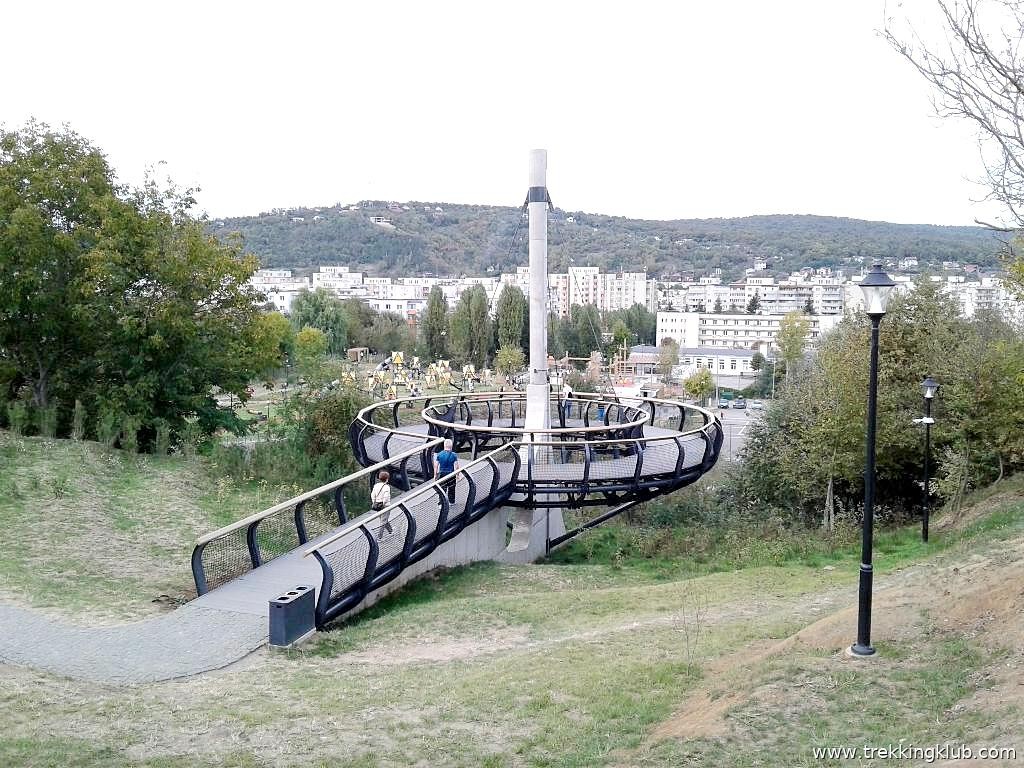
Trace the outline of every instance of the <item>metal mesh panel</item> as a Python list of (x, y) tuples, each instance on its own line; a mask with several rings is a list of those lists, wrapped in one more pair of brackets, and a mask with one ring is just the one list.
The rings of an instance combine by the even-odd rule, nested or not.
[(294, 520), (294, 514), (292, 509), (285, 509), (260, 521), (255, 530), (255, 536), (262, 563), (265, 563), (300, 546), (300, 543)]
[(440, 499), (436, 492), (430, 491), (419, 494), (405, 504), (416, 521), (417, 532), (416, 537), (416, 543), (429, 536), (436, 531), (442, 507)]
[(309, 500), (304, 507), (303, 514), (308, 540), (313, 540), (339, 527), (340, 523), (337, 511), (332, 500), (322, 497)]
[[(683, 442), (685, 453), (683, 468), (691, 468), (697, 466), (703, 461), (707, 447), (704, 439), (702, 435), (699, 433), (694, 435), (683, 438)], [(715, 433), (712, 431), (712, 438)]]
[(675, 440), (662, 440), (647, 441), (643, 455), (642, 476), (663, 475), (673, 473), (678, 459), (679, 450)]
[(404, 513), (397, 509), (391, 511), (388, 521), (392, 529), (389, 533), (385, 526), (383, 517), (371, 522), (366, 526), (377, 541), (379, 549), (377, 568), (381, 567), (400, 555), (404, 547), (405, 540), (408, 530), (408, 521)]
[(208, 589), (213, 589), (249, 571), (252, 566), (246, 539), (246, 530), (242, 528), (209, 542), (205, 547), (202, 554), (202, 561)]
[(336, 549), (321, 553), (331, 567), (334, 574), (334, 581), (331, 595), (332, 599), (337, 597), (364, 577), (370, 549), (369, 544), (361, 530), (356, 530), (340, 542)]

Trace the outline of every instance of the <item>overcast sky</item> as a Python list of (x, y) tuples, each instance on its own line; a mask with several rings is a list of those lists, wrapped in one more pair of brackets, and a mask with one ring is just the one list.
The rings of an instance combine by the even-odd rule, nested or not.
[(212, 216), (252, 214), (272, 208), (384, 199), (520, 205), (526, 194), (528, 149), (543, 146), (549, 150), (548, 188), (560, 208), (652, 219), (810, 213), (912, 223), (966, 224), (998, 214), (974, 180), (981, 172), (971, 126), (935, 118), (926, 84), (878, 37), (885, 6), (880, 0), (732, 0), (728, 2), (408, 2), (268, 3), (246, 2), (33, 2), (5, 4), (0, 62), (0, 122), (12, 129), (32, 115), (51, 124), (68, 123), (103, 149), (124, 181), (138, 182), (146, 166), (162, 160), (177, 183), (201, 186), (200, 206)]

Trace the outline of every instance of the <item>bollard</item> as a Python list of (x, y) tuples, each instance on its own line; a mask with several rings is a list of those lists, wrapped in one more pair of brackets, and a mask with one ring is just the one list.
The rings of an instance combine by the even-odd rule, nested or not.
[(315, 589), (311, 586), (298, 586), (275, 599), (269, 600), (269, 644), (274, 647), (283, 648), (294, 647), (312, 635), (315, 630)]

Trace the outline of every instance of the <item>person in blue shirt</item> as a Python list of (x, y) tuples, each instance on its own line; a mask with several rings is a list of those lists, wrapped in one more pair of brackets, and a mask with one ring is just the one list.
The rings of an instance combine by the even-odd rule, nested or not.
[[(453, 450), (453, 443), (452, 439), (446, 439), (443, 445), (444, 449), (436, 454), (434, 460), (434, 477), (439, 480), (453, 473), (459, 469), (459, 457)], [(450, 504), (454, 504), (456, 488), (455, 478), (453, 477), (444, 484)]]

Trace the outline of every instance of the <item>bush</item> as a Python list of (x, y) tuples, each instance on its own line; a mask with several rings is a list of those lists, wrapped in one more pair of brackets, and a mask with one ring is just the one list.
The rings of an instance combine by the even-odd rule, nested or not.
[(83, 440), (85, 436), (87, 413), (85, 408), (81, 400), (76, 399), (72, 419), (72, 427), (71, 436), (73, 440)]
[(130, 454), (134, 454), (138, 452), (138, 434), (140, 427), (140, 421), (137, 416), (126, 415), (121, 419), (120, 442), (120, 448)]
[(58, 415), (59, 404), (55, 401), (45, 408), (37, 409), (36, 414), (37, 427), (40, 435), (45, 438), (53, 439), (57, 435)]
[(120, 433), (120, 417), (116, 410), (109, 407), (102, 407), (96, 422), (96, 436), (98, 441), (108, 448), (114, 448)]
[(28, 404), (23, 400), (19, 399), (8, 403), (7, 410), (9, 429), (16, 436), (24, 435), (31, 420), (29, 408)]
[(163, 419), (157, 419), (154, 423), (155, 436), (152, 445), (152, 452), (156, 455), (161, 456), (165, 456), (170, 452), (171, 436), (171, 428), (169, 423)]

